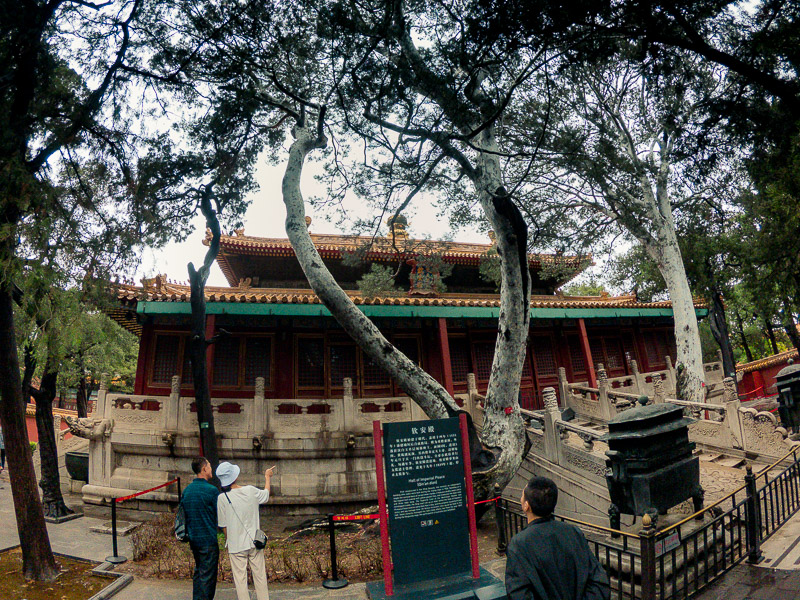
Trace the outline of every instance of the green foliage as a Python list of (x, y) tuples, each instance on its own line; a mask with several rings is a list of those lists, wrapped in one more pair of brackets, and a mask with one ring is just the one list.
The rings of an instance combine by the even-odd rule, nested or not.
[(37, 442), (31, 442), (33, 441), (29, 442), (29, 445), (31, 453), (35, 453), (37, 449), (38, 445)]
[(443, 280), (452, 275), (453, 265), (444, 261), (443, 256), (441, 252), (430, 252), (432, 253), (420, 254), (415, 257), (418, 271), (423, 271), (431, 276), (431, 286), (434, 291), (439, 294), (447, 292), (447, 287)]
[(372, 263), (368, 272), (358, 280), (357, 284), (360, 292), (364, 297), (378, 297), (388, 295), (396, 291), (394, 276), (396, 272), (389, 266), (383, 265), (376, 263)]
[(502, 278), (501, 267), (501, 260), (497, 251), (496, 246), (493, 245), (480, 259), (479, 268), (479, 272), (482, 279), (489, 283), (493, 283), (497, 291), (500, 291)]
[(573, 283), (563, 288), (562, 290), (565, 295), (572, 296), (598, 296), (607, 292), (606, 286), (599, 278), (592, 276), (585, 281), (580, 283)]

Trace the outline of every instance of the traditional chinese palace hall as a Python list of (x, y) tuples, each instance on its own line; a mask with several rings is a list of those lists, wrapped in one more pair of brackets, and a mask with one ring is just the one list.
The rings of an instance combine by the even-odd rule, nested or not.
[[(344, 378), (351, 378), (354, 398), (403, 396), (391, 379), (369, 361), (344, 332), (309, 287), (288, 240), (252, 237), (240, 230), (222, 238), (217, 261), (230, 287), (206, 287), (208, 338), (222, 330), (230, 332), (210, 347), (208, 362), (213, 398), (252, 397), (257, 377), (264, 377), (266, 398), (341, 398)], [(468, 373), (474, 373), (479, 391), (485, 391), (491, 370), (500, 300), (494, 283), (482, 278), (480, 268), (492, 255), (492, 244), (416, 241), (397, 230), (395, 237), (381, 238), (310, 234), (327, 267), (357, 305), (391, 341), (453, 393), (466, 392)], [(594, 365), (602, 362), (610, 378), (630, 374), (633, 359), (641, 372), (663, 369), (668, 355), (676, 359), (670, 302), (641, 303), (633, 296), (578, 297), (561, 295), (558, 289), (581, 272), (587, 262), (569, 256), (529, 255), (532, 286), (530, 333), (521, 388), (522, 407), (540, 409), (543, 388), (557, 385), (559, 367), (564, 367), (569, 381), (595, 382)], [(118, 306), (108, 312), (119, 324), (141, 337), (134, 393), (150, 395), (169, 395), (172, 376), (180, 376), (183, 396), (193, 395), (188, 348), (190, 313), (189, 288), (158, 276), (138, 286), (117, 285)], [(371, 262), (400, 268), (396, 292), (372, 298), (361, 297), (356, 283), (368, 270)], [(453, 268), (443, 279), (447, 291), (440, 293), (432, 289), (430, 268), (422, 265), (431, 253)], [(353, 252), (361, 252), (362, 261), (345, 260)], [(698, 318), (706, 315), (705, 306), (697, 305)]]

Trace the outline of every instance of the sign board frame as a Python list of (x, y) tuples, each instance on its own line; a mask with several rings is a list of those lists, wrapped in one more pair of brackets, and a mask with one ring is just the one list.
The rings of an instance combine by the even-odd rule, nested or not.
[[(393, 574), (394, 566), (392, 561), (389, 525), (389, 513), (387, 501), (386, 473), (384, 462), (384, 439), (383, 424), (379, 421), (373, 421), (373, 431), (375, 454), (381, 540), (384, 577), (384, 585), (386, 596), (394, 596), (394, 579)], [(469, 545), (469, 563), (471, 567), (471, 575), (474, 580), (480, 578), (480, 571), (478, 555), (476, 522), (467, 421), (466, 415), (462, 412), (458, 417), (458, 428), (460, 440), (460, 448), (464, 471), (465, 496)], [(433, 421), (406, 422), (406, 424), (418, 423), (420, 427), (437, 423)]]

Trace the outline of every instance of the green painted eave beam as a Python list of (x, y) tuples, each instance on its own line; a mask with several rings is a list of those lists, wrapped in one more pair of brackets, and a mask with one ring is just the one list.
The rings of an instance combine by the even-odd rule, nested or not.
[[(497, 319), (499, 315), (499, 307), (474, 307), (386, 305), (358, 305), (359, 309), (368, 317), (415, 318), (474, 318)], [(317, 317), (328, 317), (332, 316), (326, 307), (320, 304), (208, 302), (206, 306), (207, 315), (294, 316)], [(633, 317), (672, 317), (672, 308), (635, 308), (616, 307), (612, 308), (531, 308), (531, 319), (557, 319)], [(140, 301), (137, 306), (137, 313), (149, 315), (191, 314), (190, 302), (164, 302)], [(708, 309), (696, 309), (697, 317), (706, 317)]]

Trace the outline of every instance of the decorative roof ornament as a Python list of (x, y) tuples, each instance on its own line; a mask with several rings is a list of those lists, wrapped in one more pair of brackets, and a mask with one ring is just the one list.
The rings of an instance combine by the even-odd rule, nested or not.
[(389, 238), (393, 237), (399, 239), (407, 239), (408, 235), (406, 230), (408, 225), (408, 220), (404, 215), (400, 214), (395, 217), (389, 217), (386, 222), (390, 229)]
[(496, 245), (496, 235), (493, 229), (488, 231), (488, 236), (490, 240), (492, 245)]
[(245, 234), (245, 229), (243, 226), (242, 228), (236, 229), (234, 230), (234, 234), (238, 237), (243, 237)]
[(242, 278), (240, 279), (238, 284), (238, 288), (242, 290), (248, 290), (252, 288), (252, 278), (248, 277), (249, 278)]
[(307, 215), (304, 220), (307, 228), (310, 232), (310, 226), (312, 222), (312, 218), (311, 217)]
[(163, 293), (167, 280), (167, 274), (159, 274), (152, 278), (142, 278), (141, 281), (143, 287), (143, 291), (158, 294)]

